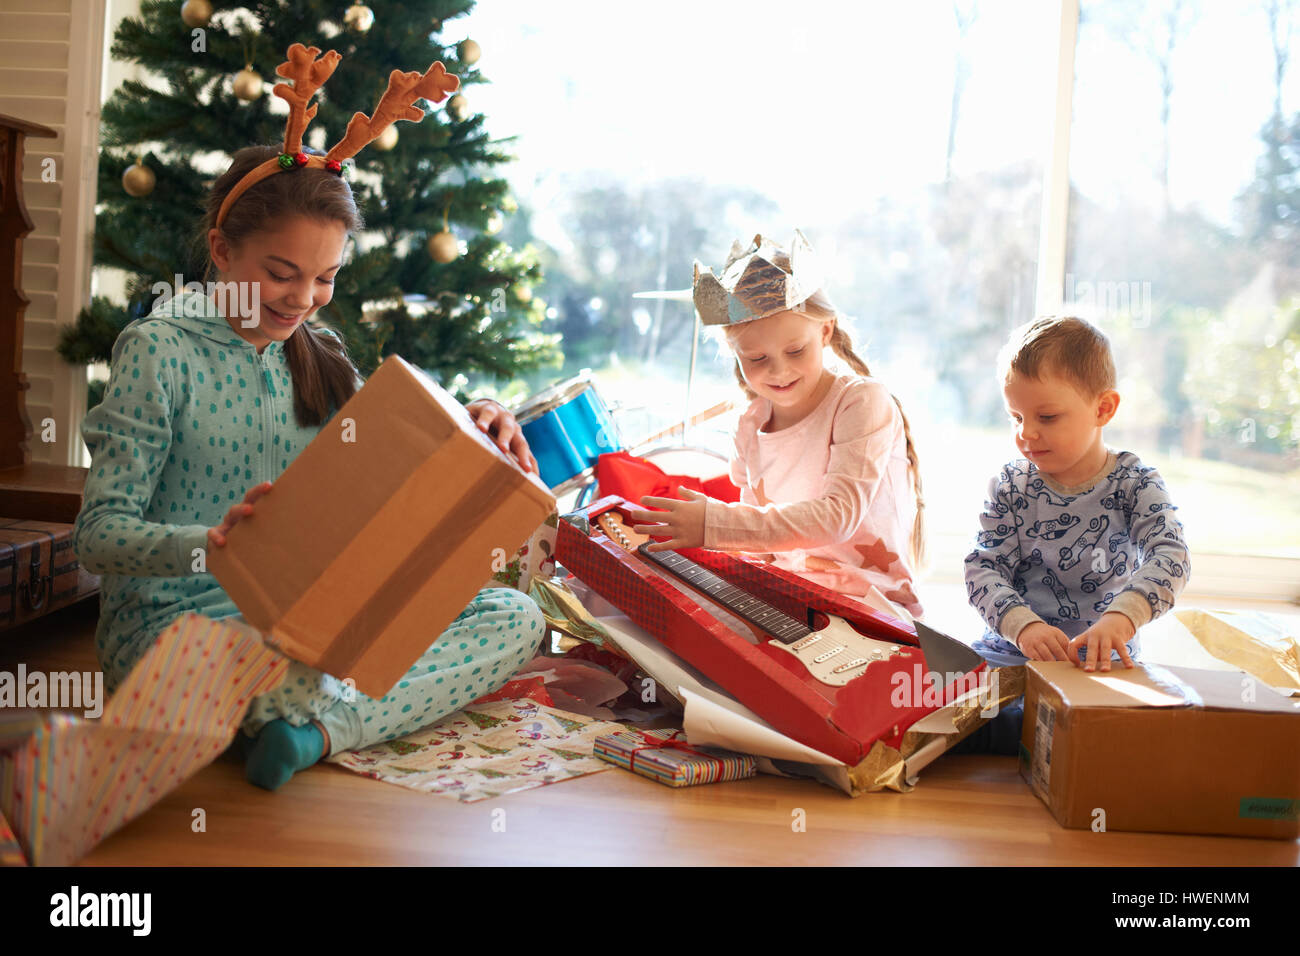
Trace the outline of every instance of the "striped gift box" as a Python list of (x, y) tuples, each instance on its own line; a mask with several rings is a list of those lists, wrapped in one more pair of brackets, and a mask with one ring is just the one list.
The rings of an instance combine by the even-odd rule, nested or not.
[(70, 865), (86, 854), (96, 843), (145, 811), (228, 747), (253, 697), (272, 689), (283, 680), (289, 661), (264, 645), (257, 631), (245, 624), (184, 613), (165, 629), (108, 702), (99, 720), (63, 713), (28, 715), (25, 727), (9, 725), (0, 729), (0, 815), (7, 819), (28, 861), (35, 865)]
[(681, 787), (746, 778), (756, 775), (756, 762), (754, 757), (714, 748), (700, 749), (691, 748), (679, 731), (637, 731), (633, 730), (597, 737), (592, 752), (599, 758), (670, 787)]

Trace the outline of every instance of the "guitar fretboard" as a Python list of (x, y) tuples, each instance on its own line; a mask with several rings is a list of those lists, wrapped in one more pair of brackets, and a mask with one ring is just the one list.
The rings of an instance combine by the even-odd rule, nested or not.
[(638, 553), (658, 564), (723, 605), (736, 614), (753, 623), (783, 643), (790, 644), (813, 633), (806, 625), (674, 551), (651, 552), (645, 543), (638, 548)]

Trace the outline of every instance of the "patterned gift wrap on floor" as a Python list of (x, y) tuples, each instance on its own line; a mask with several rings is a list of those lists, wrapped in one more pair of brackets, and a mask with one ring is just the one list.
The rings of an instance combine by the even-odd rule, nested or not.
[(691, 748), (680, 732), (650, 731), (627, 731), (599, 737), (595, 742), (594, 753), (599, 758), (670, 787), (682, 787), (741, 779), (756, 776), (756, 762), (754, 757), (709, 747), (708, 752)]
[(480, 700), (419, 731), (382, 744), (333, 755), (327, 760), (360, 774), (397, 785), (469, 803), (530, 789), (610, 769), (591, 754), (595, 737), (624, 729), (622, 725), (573, 714), (526, 699)]

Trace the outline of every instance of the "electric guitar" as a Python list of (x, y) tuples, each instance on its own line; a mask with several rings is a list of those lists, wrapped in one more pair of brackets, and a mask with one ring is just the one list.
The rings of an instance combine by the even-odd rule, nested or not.
[(815, 630), (675, 551), (652, 551), (648, 550), (649, 536), (635, 532), (616, 511), (608, 511), (596, 518), (596, 523), (613, 542), (672, 575), (698, 593), (746, 622), (762, 646), (793, 656), (813, 679), (832, 687), (842, 687), (863, 674), (872, 665), (906, 653), (902, 645), (864, 636), (841, 618), (828, 614), (829, 623), (823, 629)]

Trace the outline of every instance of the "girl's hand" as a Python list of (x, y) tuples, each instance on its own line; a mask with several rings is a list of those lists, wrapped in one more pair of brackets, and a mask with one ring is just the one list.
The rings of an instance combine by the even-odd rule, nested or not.
[(681, 500), (651, 496), (641, 497), (641, 504), (652, 507), (665, 509), (660, 511), (629, 510), (628, 514), (633, 521), (658, 522), (653, 525), (635, 524), (632, 530), (658, 537), (669, 536), (669, 541), (648, 543), (647, 550), (653, 552), (703, 546), (707, 495), (679, 486), (678, 493), (688, 496), (689, 500)]
[(539, 473), (538, 467), (520, 427), (511, 412), (499, 403), (490, 399), (478, 399), (465, 406), (478, 427), (495, 440), (498, 446), (513, 457), (526, 472)]
[(209, 546), (222, 547), (226, 544), (226, 537), (235, 524), (243, 518), (249, 517), (253, 512), (253, 505), (258, 499), (271, 490), (272, 483), (268, 481), (260, 484), (249, 490), (246, 494), (243, 502), (232, 506), (219, 526), (209, 529), (207, 536)]
[(1078, 666), (1077, 656), (1071, 653), (1069, 638), (1059, 629), (1039, 620), (1025, 626), (1018, 634), (1015, 643), (1023, 654), (1029, 659), (1046, 661), (1053, 660), (1073, 661)]
[(1071, 641), (1069, 648), (1072, 656), (1077, 656), (1078, 648), (1086, 646), (1085, 671), (1096, 670), (1100, 661), (1100, 670), (1108, 672), (1111, 668), (1111, 650), (1117, 651), (1125, 667), (1130, 669), (1135, 666), (1126, 647), (1126, 641), (1134, 636), (1135, 628), (1127, 616), (1118, 612), (1105, 612), (1097, 622)]

